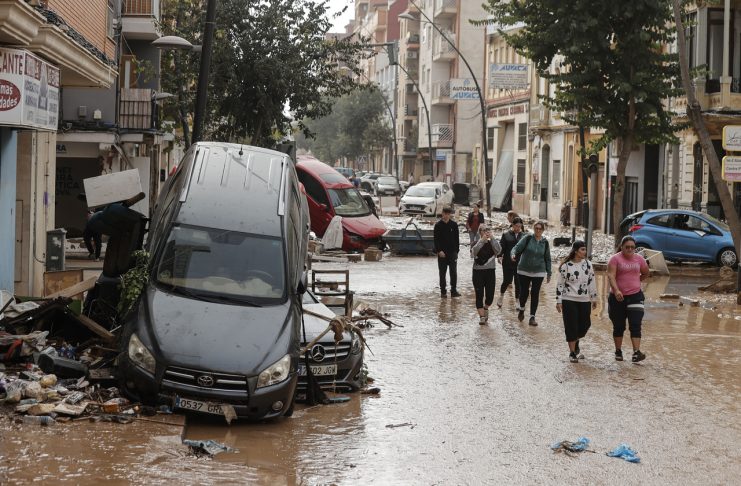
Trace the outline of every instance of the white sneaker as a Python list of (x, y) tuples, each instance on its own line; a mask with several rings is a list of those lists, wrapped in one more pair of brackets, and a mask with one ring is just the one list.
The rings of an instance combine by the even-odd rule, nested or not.
[(503, 304), (503, 294), (500, 293), (497, 299), (496, 304), (498, 308), (501, 308)]

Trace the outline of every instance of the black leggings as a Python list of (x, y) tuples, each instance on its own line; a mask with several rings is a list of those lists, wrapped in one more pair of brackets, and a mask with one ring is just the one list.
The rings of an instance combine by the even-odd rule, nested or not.
[(514, 283), (514, 287), (515, 295), (516, 299), (519, 299), (520, 291), (520, 284), (519, 279), (517, 275), (517, 271), (516, 267), (507, 267), (503, 265), (502, 267), (503, 273), (503, 278), (502, 283), (500, 289), (500, 293), (504, 294), (510, 284)]
[(640, 291), (637, 293), (629, 295), (624, 295), (623, 301), (619, 302), (611, 292), (608, 298), (608, 314), (613, 326), (613, 337), (622, 337), (626, 327), (626, 319), (628, 320), (631, 338), (641, 338), (641, 327), (644, 314), (644, 294)]
[(496, 287), (495, 278), (495, 269), (473, 269), (472, 279), (475, 292), (476, 304), (476, 308), (480, 309), (484, 308), (484, 304), (487, 308), (492, 304)]
[[(530, 315), (535, 316), (538, 307), (540, 290), (544, 277), (530, 277), (522, 274), (518, 274), (520, 285), (520, 293), (519, 300), (521, 309), (524, 309), (529, 293), (531, 298), (530, 305)], [(532, 283), (532, 290), (529, 289)]]
[(562, 312), (566, 337), (567, 342), (571, 342), (576, 341), (584, 337), (591, 326), (591, 302), (579, 302), (564, 299), (562, 302)]

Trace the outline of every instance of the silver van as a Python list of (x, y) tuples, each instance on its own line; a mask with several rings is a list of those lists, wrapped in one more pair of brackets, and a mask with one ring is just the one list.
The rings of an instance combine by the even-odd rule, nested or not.
[(131, 397), (152, 404), (169, 404), (174, 408), (221, 415), (232, 406), (237, 416), (254, 420), (292, 414), (297, 377), (301, 322), (301, 295), (306, 288), (305, 271), (309, 225), (306, 201), (301, 192), (293, 161), (285, 154), (261, 148), (224, 143), (202, 142), (190, 146), (177, 171), (162, 189), (151, 223), (147, 246), (150, 252), (149, 281), (125, 325), (119, 367), (123, 388)]

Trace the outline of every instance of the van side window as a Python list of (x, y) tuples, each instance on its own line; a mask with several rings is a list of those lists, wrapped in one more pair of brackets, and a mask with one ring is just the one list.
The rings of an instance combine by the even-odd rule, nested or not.
[[(304, 256), (300, 254), (301, 249), (300, 240), (301, 222), (299, 201), (295, 186), (291, 191), (291, 197), (289, 201), (288, 213), (288, 228), (286, 237), (287, 249), (287, 254), (290, 261), (303, 261)], [(289, 269), (290, 274), (289, 278), (292, 285), (295, 281), (296, 275), (292, 274), (296, 269), (292, 265)]]
[(307, 195), (311, 197), (315, 202), (329, 206), (329, 201), (325, 190), (321, 183), (308, 174), (303, 171), (299, 170), (298, 175), (300, 182), (304, 185)]

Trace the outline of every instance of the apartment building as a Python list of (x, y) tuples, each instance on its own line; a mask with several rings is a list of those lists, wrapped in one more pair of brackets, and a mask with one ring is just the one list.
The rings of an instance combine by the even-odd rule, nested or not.
[(112, 2), (78, 2), (66, 0), (0, 0), (0, 51), (2, 58), (0, 73), (0, 103), (4, 108), (0, 117), (0, 224), (3, 230), (0, 234), (0, 288), (23, 295), (40, 295), (42, 291), (46, 254), (46, 232), (58, 226), (55, 215), (57, 181), (54, 176), (57, 170), (58, 118), (60, 99), (67, 90), (83, 87), (112, 88), (118, 75), (115, 56), (117, 43), (111, 34)]

